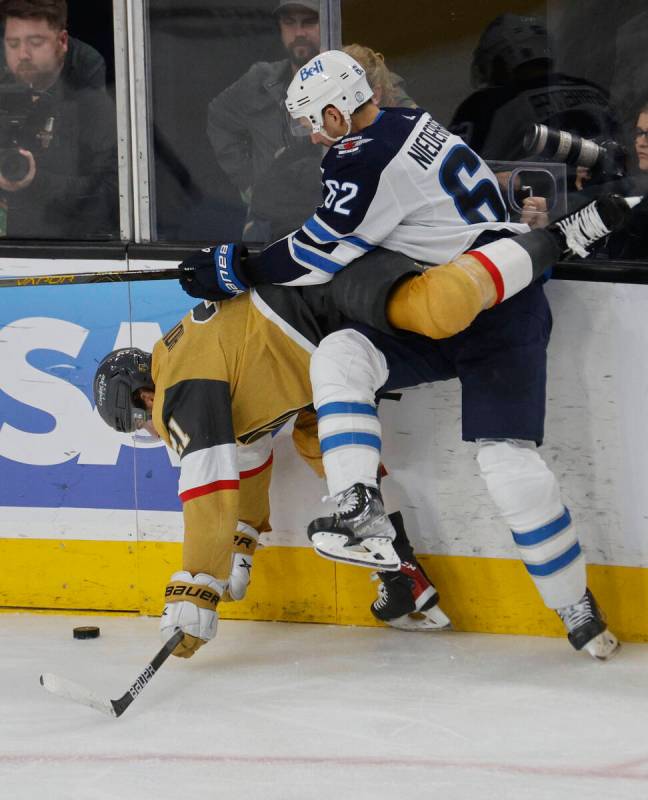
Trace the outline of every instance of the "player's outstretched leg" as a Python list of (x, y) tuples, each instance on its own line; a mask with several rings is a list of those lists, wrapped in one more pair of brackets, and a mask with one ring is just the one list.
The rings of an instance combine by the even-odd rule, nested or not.
[(618, 651), (620, 645), (615, 635), (607, 629), (605, 620), (590, 590), (586, 588), (585, 595), (576, 603), (557, 609), (558, 614), (563, 622), (568, 633), (568, 640), (576, 650), (584, 649), (594, 658), (600, 660), (606, 660)]
[(421, 334), (434, 339), (448, 338), (467, 328), (479, 313), (514, 296), (540, 277), (566, 254), (588, 255), (585, 248), (625, 225), (631, 208), (624, 198), (616, 195), (606, 195), (544, 228), (510, 237), (505, 236), (470, 250), (447, 264), (434, 267), (420, 274), (403, 280), (389, 295), (386, 312), (389, 323), (395, 328)]
[(384, 508), (382, 497), (378, 488), (357, 483), (335, 497), (339, 510), (331, 516), (317, 518), (308, 525), (308, 535), (317, 553), (322, 556), (333, 560), (387, 571), (398, 570), (402, 564), (393, 546), (396, 532)]
[(596, 659), (606, 659), (619, 647), (616, 638), (608, 631), (591, 594), (587, 589), (585, 561), (569, 511), (563, 505), (557, 480), (537, 451), (534, 443), (511, 440), (479, 440), (477, 460), (490, 495), (510, 529), (521, 558), (547, 607), (556, 610), (566, 626), (571, 644), (578, 650), (584, 649)]
[(436, 631), (449, 628), (451, 623), (439, 605), (439, 595), (436, 589), (417, 560), (406, 533), (401, 512), (394, 512), (388, 516), (396, 531), (394, 547), (401, 561), (401, 569), (397, 572), (378, 571), (372, 575), (372, 580), (379, 580), (378, 589), (378, 597), (371, 606), (371, 611), (375, 618), (393, 627), (409, 631)]

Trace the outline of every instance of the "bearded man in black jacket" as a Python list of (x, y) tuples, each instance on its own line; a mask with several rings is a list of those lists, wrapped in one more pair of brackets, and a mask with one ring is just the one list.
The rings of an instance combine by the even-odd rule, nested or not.
[(65, 0), (6, 0), (0, 6), (0, 19), (4, 27), (5, 74), (0, 85), (0, 197), (6, 220), (4, 235), (14, 238), (66, 239), (109, 238), (117, 235), (117, 209), (118, 205), (115, 109), (105, 89), (105, 65), (102, 57), (90, 46), (69, 37), (66, 27), (67, 9)]

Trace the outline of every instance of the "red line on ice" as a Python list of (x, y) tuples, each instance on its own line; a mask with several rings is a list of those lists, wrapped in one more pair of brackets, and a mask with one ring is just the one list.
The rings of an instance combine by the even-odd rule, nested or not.
[(60, 754), (0, 754), (0, 763), (16, 763), (36, 765), (40, 762), (45, 763), (146, 763), (156, 761), (179, 763), (225, 764), (230, 763), (261, 764), (275, 766), (302, 765), (327, 765), (352, 768), (365, 767), (436, 769), (458, 769), (553, 777), (594, 778), (648, 782), (648, 774), (632, 772), (623, 764), (599, 767), (537, 766), (531, 765), (463, 760), (402, 758), (314, 756), (251, 756), (220, 754), (176, 754), (160, 753), (116, 754), (103, 753), (82, 755)]

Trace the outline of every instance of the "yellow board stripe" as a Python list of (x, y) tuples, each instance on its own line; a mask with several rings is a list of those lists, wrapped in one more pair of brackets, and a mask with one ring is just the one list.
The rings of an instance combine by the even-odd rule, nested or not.
[[(182, 546), (178, 543), (148, 542), (135, 543), (17, 539), (0, 539), (0, 562), (3, 566), (3, 579), (0, 588), (0, 607), (7, 610), (112, 611), (157, 615), (162, 611), (164, 590), (172, 572), (180, 568)], [(274, 620), (352, 625), (378, 625), (368, 610), (377, 592), (368, 570), (335, 564), (317, 556), (310, 549), (297, 547), (267, 547), (256, 552), (252, 583), (245, 601), (219, 604), (220, 617), (232, 619)], [(558, 617), (544, 606), (520, 561), (510, 559), (425, 555), (419, 558), (441, 594), (441, 603), (456, 630), (517, 634), (564, 636)], [(611, 629), (625, 641), (648, 641), (648, 568), (592, 565), (588, 567), (588, 584), (606, 612)]]
[(137, 543), (76, 540), (69, 541), (22, 539), (0, 539), (0, 563), (2, 567), (2, 579), (0, 583), (0, 606), (71, 609), (140, 611), (137, 586)]

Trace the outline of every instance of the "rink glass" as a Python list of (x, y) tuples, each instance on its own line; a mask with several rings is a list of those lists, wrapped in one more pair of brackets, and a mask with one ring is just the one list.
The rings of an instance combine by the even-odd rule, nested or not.
[[(220, 0), (201, 3), (152, 0), (148, 3), (149, 67), (153, 145), (151, 153), (151, 238), (161, 240), (267, 239), (298, 226), (320, 200), (315, 183), (318, 157), (287, 117), (281, 103), (249, 111), (250, 94), (236, 101), (236, 82), (255, 64), (277, 64), (286, 58), (277, 21), (273, 16), (274, 0), (244, 0), (236, 5)], [(546, 77), (547, 91), (533, 96), (536, 118), (546, 119), (548, 107), (552, 122), (628, 145), (636, 122), (635, 111), (641, 91), (644, 61), (636, 29), (648, 14), (639, 1), (616, 4), (573, 2), (492, 2), (483, 7), (455, 0), (442, 6), (406, 0), (397, 4), (389, 0), (333, 0), (322, 3), (321, 43), (330, 47), (359, 42), (381, 53), (397, 82), (398, 94), (410, 97), (445, 125), (450, 125), (464, 101), (479, 90), (480, 118), (493, 123), (490, 137), (503, 143), (500, 149), (483, 140), (474, 148), (488, 159), (503, 161), (523, 160), (521, 132), (514, 143), (497, 134), (502, 118), (516, 119), (502, 101), (502, 93), (510, 90), (507, 73), (496, 66), (476, 68), (479, 41), (490, 22), (504, 12), (545, 20), (548, 33), (546, 51), (553, 59), (553, 71), (566, 76), (557, 97), (554, 78)], [(619, 188), (620, 175), (593, 176), (569, 167), (564, 197), (554, 207), (563, 209), (571, 200), (568, 195), (589, 187), (595, 194), (601, 186)], [(234, 95), (227, 114), (210, 122), (232, 144), (231, 156), (223, 143), (218, 153), (207, 133), (209, 103), (226, 89)], [(637, 193), (637, 162), (630, 146), (623, 179), (627, 193)], [(503, 34), (513, 36), (516, 64), (524, 63), (524, 41), (508, 27)], [(526, 196), (538, 196), (546, 182), (540, 176), (538, 186), (530, 185), (516, 197), (518, 208)], [(485, 59), (497, 62), (503, 49), (488, 41)], [(263, 125), (258, 121), (267, 114), (266, 134), (271, 146), (262, 154)], [(529, 55), (538, 55), (538, 36), (529, 47)], [(295, 183), (302, 183), (303, 194), (295, 190)], [(467, 130), (459, 119), (457, 132)]]

